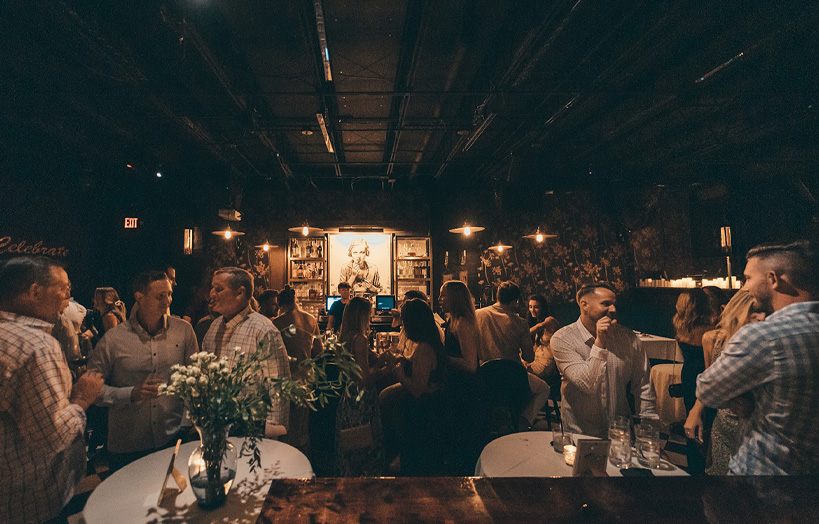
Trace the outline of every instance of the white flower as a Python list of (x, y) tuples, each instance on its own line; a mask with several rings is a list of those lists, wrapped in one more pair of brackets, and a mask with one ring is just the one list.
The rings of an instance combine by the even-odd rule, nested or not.
[(190, 370), (189, 370), (191, 375), (196, 375), (200, 374), (201, 371), (199, 367), (197, 366), (191, 366)]
[(171, 382), (176, 382), (182, 379), (183, 378), (181, 374), (180, 373), (175, 371), (175, 372), (172, 373), (170, 377)]
[(198, 397), (199, 395), (199, 391), (196, 389), (191, 389), (190, 393), (192, 397)]
[(208, 377), (204, 375), (202, 375), (199, 379), (199, 383), (203, 385), (207, 385), (208, 383)]
[(219, 362), (212, 362), (208, 365), (208, 369), (214, 371), (218, 370), (220, 366)]
[(193, 377), (188, 377), (186, 381), (188, 385), (195, 385), (196, 383), (196, 379)]

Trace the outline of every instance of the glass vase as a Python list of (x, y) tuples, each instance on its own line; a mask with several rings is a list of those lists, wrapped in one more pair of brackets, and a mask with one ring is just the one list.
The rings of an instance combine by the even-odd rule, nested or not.
[(192, 453), (189, 459), (188, 466), (189, 479), (198, 504), (204, 510), (214, 509), (224, 504), (236, 475), (237, 453), (236, 448), (228, 440), (229, 427), (215, 429), (210, 431), (199, 425), (195, 425), (200, 437), (200, 444)]

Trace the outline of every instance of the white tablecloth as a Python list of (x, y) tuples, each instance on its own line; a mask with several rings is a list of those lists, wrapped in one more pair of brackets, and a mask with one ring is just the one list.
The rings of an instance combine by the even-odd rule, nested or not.
[[(121, 524), (159, 522), (208, 522), (255, 523), (272, 478), (311, 478), (315, 476), (310, 463), (306, 456), (292, 446), (273, 440), (263, 439), (258, 443), (261, 454), (261, 466), (252, 475), (249, 470), (249, 457), (240, 457), (237, 461), (237, 474), (225, 505), (213, 511), (203, 511), (197, 505), (187, 475), (187, 464), (191, 453), (199, 445), (199, 441), (190, 442), (181, 446), (174, 465), (188, 479), (188, 485), (182, 493), (176, 493), (176, 485), (171, 477), (168, 482), (169, 487), (161, 506), (156, 505), (159, 493), (173, 449), (159, 451), (130, 464), (113, 474), (99, 485), (90, 496), (83, 512), (86, 524)], [(242, 439), (231, 437), (231, 441), (239, 452), (241, 448)]]
[(678, 362), (682, 362), (682, 355), (675, 339), (668, 338), (642, 333), (639, 336), (641, 344), (649, 359), (658, 359), (673, 360)]
[(672, 384), (680, 383), (682, 364), (658, 364), (651, 368), (650, 378), (656, 393), (656, 403), (657, 413), (661, 422), (667, 426), (675, 422), (684, 421), (687, 415), (684, 403), (682, 398), (673, 398), (669, 395), (668, 386)]
[[(507, 435), (494, 440), (487, 445), (482, 452), (476, 465), (475, 475), (485, 477), (565, 477), (572, 476), (572, 467), (565, 464), (563, 454), (554, 451), (552, 445), (552, 433), (545, 431), (531, 431)], [(652, 469), (655, 476), (688, 476), (685, 472), (663, 460), (665, 469)], [(621, 472), (607, 461), (607, 475), (613, 477), (622, 477)], [(574, 440), (591, 437), (575, 434)], [(632, 462), (635, 467), (641, 467), (635, 457)]]

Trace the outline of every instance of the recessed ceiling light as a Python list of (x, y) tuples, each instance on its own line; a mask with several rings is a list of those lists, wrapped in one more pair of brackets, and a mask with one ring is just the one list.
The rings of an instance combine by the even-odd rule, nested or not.
[(161, 172), (157, 172), (156, 175), (157, 178), (161, 178), (162, 177), (162, 173)]

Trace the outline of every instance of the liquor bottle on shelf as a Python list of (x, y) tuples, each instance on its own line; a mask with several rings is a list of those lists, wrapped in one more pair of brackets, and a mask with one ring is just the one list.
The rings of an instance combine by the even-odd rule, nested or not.
[(317, 256), (319, 258), (323, 258), (323, 241), (320, 240), (318, 243)]
[(312, 279), (316, 279), (317, 277), (316, 264), (311, 264), (311, 277)]
[(304, 278), (304, 271), (303, 264), (300, 263), (298, 267), (297, 278), (302, 279)]
[(323, 263), (319, 263), (321, 264), (318, 264), (318, 278), (323, 278), (323, 267), (324, 267)]
[(444, 267), (447, 268), (448, 268), (449, 264), (449, 251), (445, 251), (444, 263)]

